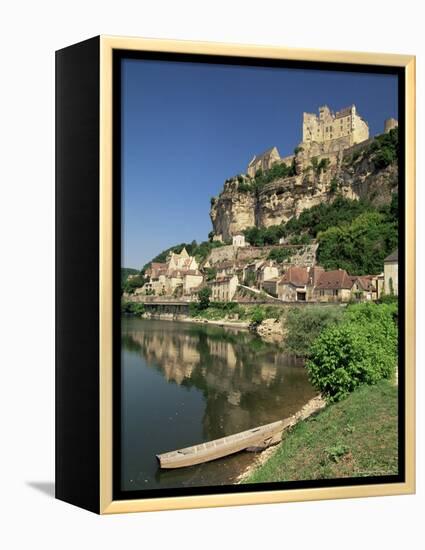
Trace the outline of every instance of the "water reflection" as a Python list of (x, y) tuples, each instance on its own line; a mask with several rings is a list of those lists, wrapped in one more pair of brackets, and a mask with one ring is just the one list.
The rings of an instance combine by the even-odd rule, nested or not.
[(295, 412), (314, 395), (300, 361), (286, 354), (274, 344), (266, 343), (248, 332), (209, 326), (172, 322), (127, 318), (122, 320), (123, 378), (123, 464), (122, 481), (125, 489), (138, 489), (146, 487), (217, 484), (229, 482), (253, 457), (245, 453), (200, 466), (165, 472), (159, 471), (155, 457), (157, 453), (217, 438), (286, 417)]

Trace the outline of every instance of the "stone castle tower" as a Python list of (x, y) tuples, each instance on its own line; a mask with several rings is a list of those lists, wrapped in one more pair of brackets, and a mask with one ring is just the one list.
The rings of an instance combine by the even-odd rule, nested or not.
[(307, 145), (315, 143), (320, 144), (323, 153), (331, 152), (335, 152), (366, 140), (369, 138), (369, 128), (367, 122), (357, 113), (355, 104), (334, 113), (330, 110), (328, 106), (323, 106), (319, 108), (319, 115), (312, 113), (303, 113), (303, 143)]

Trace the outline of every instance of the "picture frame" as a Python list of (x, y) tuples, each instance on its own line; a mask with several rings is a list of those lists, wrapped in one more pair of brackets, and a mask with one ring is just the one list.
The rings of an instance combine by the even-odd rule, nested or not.
[[(311, 50), (215, 43), (98, 36), (56, 52), (56, 498), (99, 514), (236, 505), (407, 494), (415, 492), (415, 58), (409, 55)], [(117, 76), (123, 59), (139, 59), (198, 64), (224, 64), (228, 69), (237, 66), (371, 73), (396, 75), (398, 84), (398, 112), (401, 149), (398, 160), (400, 188), (399, 296), (398, 427), (398, 474), (380, 479), (374, 477), (306, 480), (302, 482), (237, 485), (169, 487), (164, 490), (138, 490), (133, 493), (120, 490), (120, 463), (121, 422), (118, 412), (122, 397), (119, 343), (122, 329), (115, 319), (121, 308), (120, 279), (122, 236), (122, 122), (120, 82)]]

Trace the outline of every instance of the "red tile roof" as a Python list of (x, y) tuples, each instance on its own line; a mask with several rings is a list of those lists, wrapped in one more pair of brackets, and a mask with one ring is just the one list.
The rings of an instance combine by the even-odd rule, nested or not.
[(308, 284), (309, 278), (309, 274), (306, 268), (295, 266), (291, 266), (287, 271), (280, 280), (278, 284), (291, 284), (297, 287), (304, 286)]
[(316, 285), (316, 289), (324, 290), (325, 289), (351, 289), (354, 283), (353, 278), (349, 276), (345, 270), (338, 269), (340, 270), (327, 271), (323, 272), (320, 276), (318, 281)]

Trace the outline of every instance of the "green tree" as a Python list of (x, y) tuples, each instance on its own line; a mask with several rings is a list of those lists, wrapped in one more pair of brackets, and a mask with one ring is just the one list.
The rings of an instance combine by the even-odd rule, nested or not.
[(376, 211), (362, 214), (349, 223), (329, 228), (318, 236), (319, 244), (317, 255), (319, 263), (326, 269), (345, 269), (350, 273), (360, 275), (378, 273), (382, 271), (384, 258), (397, 247), (398, 239), (398, 223), (390, 220), (383, 214)]
[(207, 287), (203, 287), (198, 293), (198, 299), (199, 303), (198, 305), (200, 310), (204, 310), (208, 308), (210, 304), (210, 298), (212, 293), (211, 288)]

